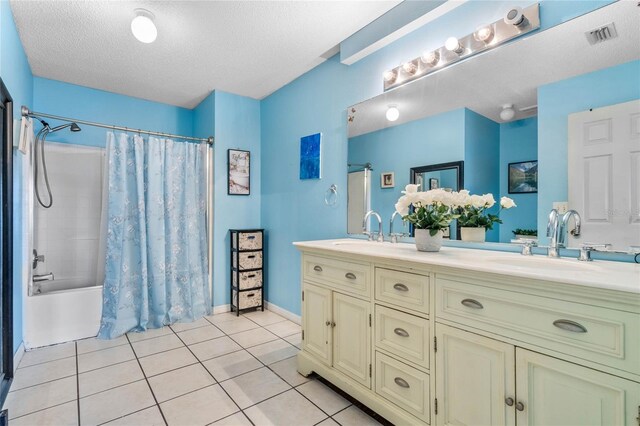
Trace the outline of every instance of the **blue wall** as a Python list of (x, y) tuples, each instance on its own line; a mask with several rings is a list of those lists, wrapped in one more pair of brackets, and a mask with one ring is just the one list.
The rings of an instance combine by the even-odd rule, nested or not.
[[(539, 230), (546, 229), (547, 217), (554, 201), (567, 201), (568, 195), (567, 180), (568, 150), (567, 146), (568, 134), (567, 122), (569, 114), (586, 110), (629, 101), (640, 98), (640, 61), (633, 61), (628, 63), (543, 86), (538, 89), (538, 141), (539, 183), (537, 224)], [(546, 244), (547, 238), (540, 232), (541, 244)]]
[[(14, 103), (14, 119), (20, 118), (20, 108), (22, 104), (31, 104), (33, 99), (33, 76), (15, 26), (8, 1), (0, 0), (0, 76), (12, 96)], [(22, 327), (22, 272), (23, 268), (22, 249), (22, 212), (21, 207), (22, 199), (21, 195), (23, 190), (20, 178), (22, 171), (21, 163), (23, 154), (14, 153), (14, 236), (13, 253), (14, 257), (13, 266), (13, 308), (14, 316), (13, 339), (14, 353), (22, 341), (23, 332)]]
[(538, 194), (534, 193), (528, 194), (508, 194), (508, 163), (536, 160), (538, 156), (538, 121), (536, 117), (500, 124), (500, 194), (512, 198), (518, 206), (514, 209), (502, 211), (501, 216), (503, 223), (500, 227), (500, 242), (508, 242), (515, 236), (512, 232), (515, 228), (528, 229), (537, 229), (537, 204)]

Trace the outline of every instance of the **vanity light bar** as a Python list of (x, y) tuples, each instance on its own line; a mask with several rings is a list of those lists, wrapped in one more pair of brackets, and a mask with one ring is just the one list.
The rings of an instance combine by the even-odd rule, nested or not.
[(390, 70), (386, 71), (383, 75), (384, 91), (397, 87), (443, 68), (462, 59), (469, 57), (486, 50), (491, 49), (513, 39), (540, 28), (539, 4), (537, 3), (523, 9), (516, 7), (510, 9), (504, 17), (490, 24), (481, 26), (474, 32), (460, 39), (450, 36), (445, 45), (430, 52), (425, 52), (419, 57), (402, 64)]

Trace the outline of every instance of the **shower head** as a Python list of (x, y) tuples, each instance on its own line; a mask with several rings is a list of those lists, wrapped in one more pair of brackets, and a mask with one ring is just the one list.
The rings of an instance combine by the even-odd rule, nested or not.
[(77, 132), (81, 131), (81, 128), (74, 122), (72, 122), (55, 127), (49, 130), (49, 133), (53, 133), (63, 129), (69, 127), (72, 132)]
[(71, 132), (77, 132), (81, 131), (81, 128), (77, 125), (78, 124), (74, 122), (72, 123), (70, 128)]

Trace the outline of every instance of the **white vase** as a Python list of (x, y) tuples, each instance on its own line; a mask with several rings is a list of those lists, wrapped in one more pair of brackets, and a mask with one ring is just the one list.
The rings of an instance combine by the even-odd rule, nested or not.
[(461, 239), (462, 241), (473, 242), (485, 242), (486, 235), (486, 231), (484, 227), (460, 227)]
[(416, 247), (418, 251), (431, 252), (439, 252), (442, 245), (443, 232), (439, 231), (433, 236), (430, 235), (430, 229), (415, 229), (415, 241)]

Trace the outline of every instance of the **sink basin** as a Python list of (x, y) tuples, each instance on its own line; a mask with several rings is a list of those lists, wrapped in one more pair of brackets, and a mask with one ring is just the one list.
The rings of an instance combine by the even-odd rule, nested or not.
[(575, 259), (570, 259), (562, 258), (558, 259), (534, 256), (529, 257), (525, 256), (497, 256), (493, 257), (488, 257), (482, 261), (511, 267), (532, 268), (570, 272), (579, 272), (592, 271), (601, 269), (598, 265), (591, 262), (582, 262)]
[(337, 246), (343, 246), (347, 245), (351, 246), (377, 244), (381, 244), (374, 241), (374, 242), (366, 240), (357, 240), (353, 239), (355, 240), (350, 240), (336, 241), (332, 243), (332, 245)]

